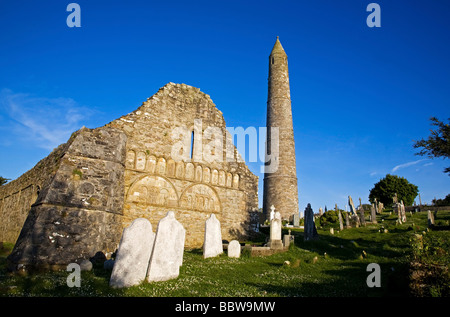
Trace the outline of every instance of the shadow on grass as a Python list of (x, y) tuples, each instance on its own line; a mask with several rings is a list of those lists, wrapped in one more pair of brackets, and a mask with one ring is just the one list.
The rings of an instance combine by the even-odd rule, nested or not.
[[(321, 271), (321, 277), (310, 276), (309, 272), (301, 273), (304, 268), (300, 267), (298, 275), (304, 274), (306, 281), (293, 285), (286, 285), (281, 282), (278, 284), (272, 281), (250, 282), (246, 282), (247, 285), (258, 289), (259, 293), (265, 294), (269, 296), (296, 297), (404, 297), (409, 295), (407, 268), (403, 268), (397, 264), (388, 262), (381, 265), (381, 272), (380, 277), (381, 283), (381, 287), (369, 287), (366, 282), (368, 277), (371, 272), (366, 271), (368, 263), (360, 262), (353, 262), (350, 264), (346, 264), (345, 268), (327, 269)], [(394, 266), (398, 269), (391, 271)]]

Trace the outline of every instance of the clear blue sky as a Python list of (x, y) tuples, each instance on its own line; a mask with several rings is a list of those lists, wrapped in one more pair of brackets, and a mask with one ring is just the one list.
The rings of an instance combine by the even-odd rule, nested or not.
[[(445, 0), (377, 1), (381, 9), (381, 28), (369, 28), (366, 24), (368, 0), (269, 1), (135, 1), (110, 1), (84, 0), (74, 1), (81, 6), (81, 28), (69, 28), (66, 24), (68, 1), (22, 1), (0, 0), (0, 176), (14, 179), (32, 167), (83, 125), (92, 128), (101, 126), (134, 110), (168, 82), (183, 83), (197, 87), (209, 94), (230, 127), (265, 126), (268, 67), (268, 56), (278, 35), (288, 55), (296, 148), (300, 211), (310, 202), (315, 212), (321, 207), (332, 208), (336, 202), (343, 209), (350, 194), (357, 204), (359, 196), (366, 204), (371, 187), (388, 173), (404, 177), (419, 187), (423, 202), (445, 197), (450, 191), (450, 177), (442, 172), (450, 161), (416, 156), (412, 141), (429, 136), (429, 118), (433, 115), (444, 121), (450, 116), (450, 2)], [(249, 163), (251, 170), (260, 177), (260, 201), (262, 201), (262, 176), (259, 172), (260, 163)]]

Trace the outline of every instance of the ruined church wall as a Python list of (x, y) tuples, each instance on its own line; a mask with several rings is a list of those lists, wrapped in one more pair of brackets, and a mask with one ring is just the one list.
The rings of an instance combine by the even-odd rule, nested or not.
[[(221, 222), (223, 238), (229, 240), (245, 236), (250, 226), (250, 212), (258, 208), (258, 179), (243, 162), (238, 162), (236, 149), (227, 135), (225, 122), (222, 114), (216, 107), (209, 96), (203, 93), (197, 88), (182, 84), (169, 83), (160, 90), (135, 111), (112, 122), (108, 125), (122, 130), (128, 135), (125, 177), (125, 199), (123, 215), (123, 227), (128, 226), (135, 218), (142, 217), (150, 220), (154, 228), (169, 210), (173, 210), (177, 219), (186, 229), (186, 248), (202, 247), (205, 222), (212, 212)], [(204, 157), (182, 160), (172, 157), (173, 145), (181, 140), (171, 137), (175, 127), (185, 127), (190, 134), (194, 129), (194, 120), (201, 119), (202, 134), (209, 127), (216, 127), (223, 137), (222, 148), (216, 147), (214, 151), (220, 151), (223, 161), (206, 161)], [(210, 140), (202, 138), (202, 147), (205, 151)], [(197, 135), (194, 134), (194, 148), (198, 147)]]
[(48, 185), (55, 174), (60, 164), (60, 160), (65, 151), (73, 139), (73, 135), (66, 143), (59, 146), (51, 152), (48, 156), (37, 163), (33, 168), (26, 172), (18, 178), (0, 187), (0, 241), (4, 241), (14, 243), (16, 240), (24, 223), (32, 204), (36, 202), (38, 195), (42, 189)]
[(114, 252), (120, 240), (124, 190), (123, 184), (126, 141), (126, 136), (122, 131), (109, 128), (100, 128), (92, 130), (84, 128), (76, 133), (60, 158), (57, 170), (47, 185), (43, 187), (36, 201), (31, 208), (12, 252), (8, 259), (9, 267), (14, 270), (20, 265), (45, 268), (62, 266), (94, 256), (97, 252), (108, 253)]

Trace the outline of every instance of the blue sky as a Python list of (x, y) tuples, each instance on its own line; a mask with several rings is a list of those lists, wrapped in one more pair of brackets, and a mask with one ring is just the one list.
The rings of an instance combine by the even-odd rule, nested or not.
[[(412, 146), (415, 140), (428, 137), (430, 128), (429, 118), (435, 116), (442, 120), (450, 117), (450, 20), (448, 16), (450, 2), (445, 0), (377, 1), (381, 9), (381, 28), (369, 28), (366, 23), (368, 0), (271, 1), (92, 1), (75, 1), (81, 7), (81, 28), (69, 28), (66, 24), (68, 1), (0, 1), (0, 176), (13, 179), (30, 169), (56, 146), (67, 141), (71, 133), (83, 126), (96, 128), (134, 110), (168, 82), (183, 83), (197, 87), (209, 95), (222, 112), (229, 127), (265, 126), (267, 92), (268, 56), (278, 35), (288, 56), (296, 148), (300, 211), (310, 202), (315, 212), (320, 207), (332, 208), (336, 202), (343, 209), (350, 194), (357, 203), (359, 196), (366, 204), (371, 187), (388, 173), (404, 177), (419, 187), (422, 202), (430, 202), (434, 197), (443, 198), (450, 192), (450, 177), (442, 172), (450, 161), (417, 156)], [(249, 163), (251, 170), (260, 177), (260, 201), (262, 201), (262, 176), (259, 172), (260, 163)]]

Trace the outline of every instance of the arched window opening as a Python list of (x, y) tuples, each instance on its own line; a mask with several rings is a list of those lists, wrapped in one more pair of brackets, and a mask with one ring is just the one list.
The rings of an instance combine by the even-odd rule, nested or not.
[(194, 131), (192, 131), (191, 134), (190, 152), (190, 158), (192, 161), (193, 157), (194, 143)]

